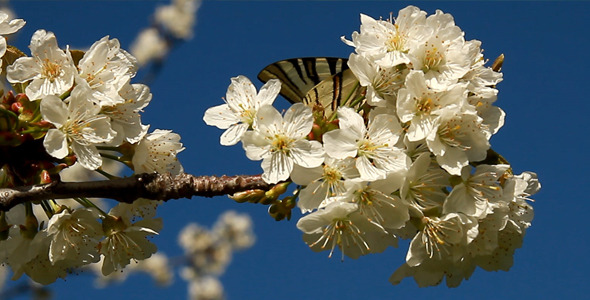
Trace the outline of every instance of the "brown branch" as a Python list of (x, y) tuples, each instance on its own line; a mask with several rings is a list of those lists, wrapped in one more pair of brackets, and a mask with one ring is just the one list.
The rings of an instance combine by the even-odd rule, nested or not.
[(18, 204), (26, 202), (31, 202), (50, 199), (59, 199), (79, 197), (108, 198), (122, 202), (131, 203), (138, 198), (143, 198), (166, 201), (171, 199), (188, 198), (195, 196), (210, 197), (222, 195), (229, 195), (239, 192), (255, 189), (268, 190), (274, 186), (263, 181), (260, 175), (222, 176), (195, 176), (183, 173), (175, 176), (168, 174), (151, 173), (149, 174), (138, 174), (131, 177), (101, 181), (77, 182), (54, 182), (49, 184), (0, 189), (0, 211), (6, 211)]

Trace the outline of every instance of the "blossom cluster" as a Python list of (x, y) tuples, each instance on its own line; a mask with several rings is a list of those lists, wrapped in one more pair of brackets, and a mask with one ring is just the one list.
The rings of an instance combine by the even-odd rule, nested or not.
[[(0, 188), (9, 188), (20, 185), (42, 184), (65, 179), (60, 172), (76, 168), (100, 173), (108, 178), (117, 177), (107, 172), (107, 162), (116, 161), (132, 169), (135, 173), (158, 172), (180, 173), (183, 169), (176, 156), (183, 149), (179, 135), (167, 130), (148, 131), (149, 126), (141, 123), (141, 114), (153, 97), (147, 85), (131, 82), (138, 68), (137, 59), (121, 48), (118, 40), (106, 36), (97, 41), (86, 51), (60, 47), (54, 33), (38, 29), (30, 40), (31, 57), (12, 46), (7, 46), (4, 38), (0, 36), (0, 54), (3, 58), (2, 72), (14, 90), (4, 93), (0, 106), (2, 118), (0, 147), (9, 159), (0, 160)], [(30, 202), (18, 205), (7, 212), (0, 212), (0, 264), (9, 266), (15, 279), (25, 274), (38, 283), (48, 284), (78, 268), (100, 262), (102, 274), (106, 275), (122, 269), (132, 261), (144, 260), (156, 252), (156, 246), (147, 238), (158, 234), (162, 227), (162, 220), (155, 217), (156, 202), (140, 199), (131, 204), (120, 203), (109, 210), (102, 207), (97, 200), (76, 198), (71, 201), (44, 200), (34, 204)], [(26, 24), (23, 20), (9, 20), (6, 14), (0, 11), (0, 35), (15, 33)]]
[[(170, 258), (162, 253), (155, 253), (150, 258), (130, 264), (124, 271), (111, 273), (107, 276), (102, 276), (99, 264), (93, 264), (89, 267), (98, 274), (95, 284), (99, 287), (105, 287), (114, 282), (124, 282), (129, 275), (140, 272), (149, 274), (158, 286), (167, 286), (171, 284), (174, 276), (172, 268), (181, 266), (180, 276), (188, 282), (188, 299), (224, 299), (224, 294), (223, 286), (219, 278), (225, 271), (231, 261), (234, 252), (249, 249), (255, 241), (252, 225), (252, 221), (247, 214), (242, 214), (231, 211), (227, 211), (221, 215), (210, 230), (196, 223), (189, 223), (181, 230), (178, 236), (178, 243), (184, 251), (183, 256)], [(0, 267), (0, 279), (3, 271)]]
[(196, 13), (201, 4), (201, 0), (172, 0), (171, 4), (159, 6), (152, 17), (154, 22), (150, 27), (144, 29), (140, 32), (130, 48), (131, 53), (136, 57), (139, 66), (143, 66), (151, 62), (160, 63), (174, 46), (180, 41), (190, 39), (193, 34), (192, 30), (193, 26), (196, 21)]
[(190, 223), (180, 232), (178, 240), (185, 253), (186, 266), (181, 271), (181, 277), (189, 283), (189, 299), (195, 300), (212, 299), (224, 299), (223, 286), (218, 278), (224, 273), (231, 260), (233, 252), (248, 249), (254, 244), (255, 238), (252, 228), (252, 220), (245, 214), (239, 214), (233, 211), (227, 211), (220, 216), (211, 230), (194, 223)]
[(463, 279), (468, 279), (477, 266), (487, 270), (509, 270), (515, 249), (521, 246), (526, 229), (530, 226), (534, 214), (529, 197), (540, 189), (536, 174), (528, 171), (516, 176), (507, 161), (491, 149), (490, 138), (503, 126), (505, 113), (494, 104), (498, 93), (496, 86), (502, 79), (502, 74), (486, 65), (478, 40), (465, 40), (464, 33), (454, 22), (453, 16), (438, 10), (432, 15), (410, 5), (390, 20), (375, 19), (362, 14), (360, 31), (353, 33), (350, 40), (343, 38), (344, 43), (355, 48), (347, 62), (364, 92), (360, 106), (336, 108), (334, 120), (330, 116), (318, 117), (318, 111), (330, 109), (295, 102), (282, 116), (271, 104), (280, 92), (280, 80), (271, 79), (257, 93), (252, 83), (244, 76), (233, 78), (225, 99), (226, 103), (209, 109), (203, 117), (206, 123), (226, 130), (221, 137), (221, 145), (232, 145), (241, 142), (248, 159), (262, 160), (263, 178), (267, 183), (292, 182), (296, 184), (297, 207), (305, 214), (297, 223), (305, 242), (315, 251), (333, 251), (338, 247), (344, 256), (354, 258), (383, 251), (390, 246), (396, 247), (399, 239), (411, 239), (405, 262), (389, 279), (395, 285), (406, 277), (414, 277), (419, 286), (437, 285), (446, 277), (447, 286), (458, 286)]

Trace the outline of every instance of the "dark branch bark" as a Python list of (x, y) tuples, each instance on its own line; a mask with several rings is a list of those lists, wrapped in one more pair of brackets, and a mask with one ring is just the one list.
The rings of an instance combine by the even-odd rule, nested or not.
[(0, 211), (6, 211), (18, 204), (26, 202), (53, 199), (59, 199), (79, 197), (108, 198), (122, 202), (131, 203), (138, 198), (143, 198), (166, 201), (171, 199), (188, 198), (194, 196), (211, 197), (221, 195), (230, 195), (237, 192), (255, 189), (268, 190), (273, 186), (263, 181), (260, 175), (226, 176), (195, 176), (183, 173), (175, 176), (168, 174), (150, 173), (152, 174), (140, 174), (130, 177), (112, 180), (83, 182), (54, 182), (49, 184), (0, 189)]

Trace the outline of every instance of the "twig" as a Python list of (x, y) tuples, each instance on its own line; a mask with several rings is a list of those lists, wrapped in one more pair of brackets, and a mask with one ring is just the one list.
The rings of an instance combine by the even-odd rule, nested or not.
[(262, 180), (261, 175), (215, 176), (195, 176), (184, 173), (175, 176), (170, 174), (149, 173), (151, 174), (138, 174), (131, 177), (100, 181), (78, 182), (64, 182), (58, 181), (49, 184), (0, 189), (0, 211), (6, 211), (20, 203), (52, 199), (61, 199), (79, 197), (109, 198), (121, 202), (130, 203), (139, 198), (167, 201), (171, 199), (189, 198), (193, 196), (210, 197), (222, 195), (229, 195), (239, 192), (255, 189), (268, 190), (274, 185), (268, 184)]

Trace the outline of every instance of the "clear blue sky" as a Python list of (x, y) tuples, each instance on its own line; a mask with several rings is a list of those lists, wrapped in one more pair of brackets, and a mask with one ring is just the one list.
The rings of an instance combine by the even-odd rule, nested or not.
[[(298, 213), (291, 222), (275, 222), (261, 205), (237, 204), (223, 196), (213, 199), (196, 198), (171, 201), (158, 210), (164, 221), (164, 229), (155, 240), (160, 250), (169, 255), (181, 253), (176, 241), (178, 231), (189, 221), (210, 226), (224, 210), (231, 209), (252, 215), (258, 241), (253, 248), (237, 254), (222, 280), (229, 299), (418, 299), (429, 297), (444, 299), (474, 297), (481, 299), (570, 299), (588, 297), (590, 237), (586, 215), (590, 210), (588, 193), (583, 189), (590, 184), (588, 175), (589, 121), (588, 80), (590, 41), (590, 2), (336, 2), (205, 1), (200, 10), (194, 39), (174, 51), (157, 79), (151, 87), (154, 97), (143, 118), (153, 128), (171, 129), (180, 134), (186, 149), (180, 157), (186, 171), (197, 175), (256, 174), (261, 172), (258, 162), (249, 162), (240, 146), (224, 147), (217, 143), (221, 130), (205, 125), (201, 118), (208, 107), (220, 104), (232, 76), (245, 75), (254, 80), (258, 71), (268, 64), (281, 59), (304, 56), (348, 56), (352, 49), (340, 42), (340, 35), (348, 36), (359, 27), (359, 13), (386, 17), (411, 3), (432, 14), (438, 8), (452, 14), (469, 39), (481, 39), (486, 57), (492, 60), (501, 53), (505, 53), (504, 80), (498, 87), (500, 92), (497, 103), (507, 114), (505, 126), (492, 139), (492, 147), (508, 159), (517, 173), (527, 170), (537, 172), (544, 188), (534, 198), (535, 218), (525, 237), (523, 247), (517, 250), (510, 272), (487, 272), (479, 270), (458, 288), (450, 289), (445, 286), (419, 289), (411, 278), (394, 287), (387, 280), (393, 271), (403, 263), (407, 246), (403, 242), (399, 248), (355, 260), (327, 259), (327, 253), (314, 253), (301, 241), (301, 234), (295, 227)], [(138, 31), (147, 24), (154, 7), (165, 1), (10, 1), (16, 13), (28, 23), (19, 36), (16, 45), (25, 48), (34, 30), (41, 28), (55, 32), (60, 45), (87, 46), (106, 35), (120, 39), (126, 49)], [(74, 299), (83, 295), (85, 299), (127, 299), (140, 296), (144, 299), (186, 299), (186, 284), (177, 276), (174, 284), (166, 289), (155, 288), (147, 276), (133, 276), (124, 284), (101, 290), (92, 290), (90, 276), (84, 274), (60, 280), (52, 286), (57, 299)]]

